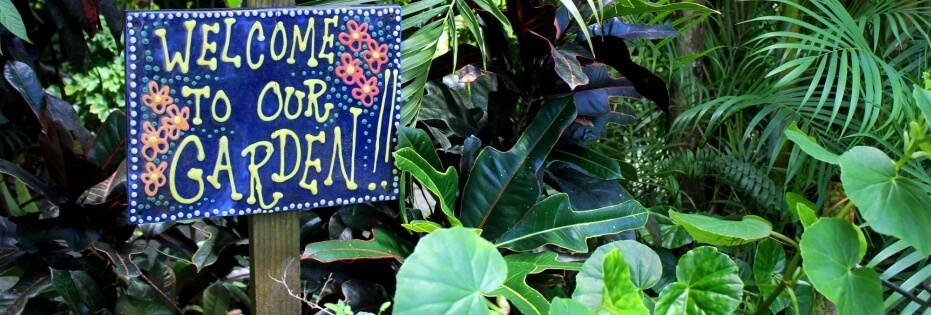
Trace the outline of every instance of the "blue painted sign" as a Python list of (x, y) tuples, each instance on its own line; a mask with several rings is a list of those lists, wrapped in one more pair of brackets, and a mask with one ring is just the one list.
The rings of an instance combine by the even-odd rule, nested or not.
[(346, 8), (290, 8), (208, 11), (139, 11), (126, 13), (126, 45), (129, 190), (130, 223), (146, 223), (294, 210), (397, 199), (399, 178), (390, 153), (395, 149), (400, 107), (400, 10), (396, 5)]

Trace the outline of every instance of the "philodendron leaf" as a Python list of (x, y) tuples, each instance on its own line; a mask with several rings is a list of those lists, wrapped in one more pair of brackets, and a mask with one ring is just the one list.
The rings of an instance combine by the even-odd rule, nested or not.
[(678, 281), (666, 286), (659, 295), (654, 311), (654, 315), (673, 314), (729, 315), (734, 313), (742, 298), (743, 283), (738, 274), (738, 266), (726, 255), (709, 246), (704, 246), (693, 249), (681, 257), (676, 268), (676, 276)]
[(554, 98), (544, 102), (536, 117), (517, 142), (509, 151), (503, 153), (487, 146), (478, 156), (471, 170), (463, 191), (461, 220), (465, 226), (483, 229), (483, 238), (494, 241), (516, 226), (539, 199), (542, 189), (538, 175), (545, 159), (565, 128), (572, 122), (576, 115), (575, 107), (568, 98)]
[(650, 315), (649, 311), (645, 306), (640, 296), (639, 289), (631, 282), (631, 274), (622, 252), (618, 249), (614, 249), (604, 257), (603, 266), (603, 271), (605, 287), (602, 306), (613, 314), (637, 314)]
[(550, 305), (542, 294), (528, 285), (525, 280), (528, 274), (536, 274), (548, 269), (572, 270), (576, 271), (581, 269), (581, 263), (565, 262), (557, 261), (557, 254), (553, 252), (543, 252), (538, 254), (526, 253), (513, 255), (509, 255), (504, 258), (507, 264), (508, 274), (507, 279), (502, 287), (490, 294), (495, 295), (502, 295), (519, 309), (522, 313), (527, 315), (536, 314), (548, 314)]
[(769, 236), (772, 229), (771, 224), (764, 219), (759, 217), (750, 215), (746, 216), (740, 221), (735, 221), (725, 220), (698, 214), (685, 214), (670, 210), (669, 215), (676, 223), (682, 225), (697, 242), (720, 246), (732, 246), (746, 244)]
[(575, 300), (571, 299), (557, 297), (553, 299), (552, 305), (548, 314), (551, 315), (590, 315), (594, 314), (590, 309), (583, 304)]
[(498, 289), (505, 281), (508, 267), (504, 259), (491, 243), (462, 227), (436, 231), (422, 238), (397, 274), (397, 290), (395, 296), (394, 312), (398, 314), (489, 314), (485, 296)]
[(576, 279), (577, 285), (572, 297), (593, 310), (601, 305), (605, 288), (603, 272), (604, 257), (613, 250), (620, 250), (623, 254), (630, 273), (630, 278), (634, 286), (641, 290), (649, 289), (658, 282), (662, 275), (662, 264), (658, 255), (650, 248), (638, 242), (630, 240), (622, 240), (600, 246), (586, 261)]
[(841, 167), (841, 179), (844, 190), (857, 207), (862, 217), (874, 231), (899, 238), (907, 242), (926, 257), (931, 253), (931, 228), (931, 212), (926, 208), (929, 196), (921, 184), (912, 179), (901, 176), (896, 171), (892, 160), (881, 151), (873, 147), (857, 146), (841, 155), (838, 161)]
[(343, 260), (368, 259), (393, 259), (403, 263), (405, 257), (409, 255), (411, 251), (411, 245), (406, 241), (398, 237), (392, 233), (375, 227), (372, 233), (372, 240), (361, 240), (357, 239), (347, 240), (322, 241), (308, 244), (305, 248), (303, 253), (300, 259), (311, 259), (326, 263)]
[(618, 161), (608, 157), (600, 153), (585, 147), (579, 146), (569, 146), (555, 149), (548, 157), (548, 159), (561, 161), (573, 164), (577, 166), (581, 169), (603, 180), (612, 180), (619, 179), (632, 180), (623, 177)]
[(444, 172), (439, 172), (426, 160), (411, 148), (403, 148), (394, 153), (396, 167), (397, 166), (400, 170), (411, 173), (425, 188), (431, 192), (439, 199), (440, 207), (450, 224), (454, 226), (462, 226), (461, 222), (455, 217), (454, 208), (454, 203), (459, 193), (458, 188), (458, 174), (455, 169), (451, 166)]
[(815, 158), (821, 161), (832, 164), (838, 164), (838, 155), (829, 151), (817, 143), (815, 138), (808, 136), (796, 126), (793, 122), (784, 132), (787, 138), (788, 139), (796, 143), (802, 151)]
[(437, 154), (430, 136), (422, 129), (400, 126), (398, 132), (398, 148), (405, 148), (410, 147), (419, 155), (423, 158), (435, 169), (442, 169), (442, 164)]
[(588, 252), (586, 240), (591, 237), (617, 233), (642, 227), (646, 222), (649, 215), (647, 210), (636, 201), (630, 200), (616, 205), (585, 211), (576, 211), (571, 208), (568, 195), (561, 193), (548, 197), (534, 206), (513, 228), (498, 239), (495, 246), (518, 251), (528, 251), (547, 244), (552, 244), (578, 252)]
[[(782, 273), (785, 268), (786, 260), (785, 252), (781, 244), (771, 239), (767, 238), (757, 244), (753, 265), (753, 271), (754, 279), (762, 292), (764, 293), (762, 298), (765, 299), (770, 295), (774, 287), (782, 281)], [(770, 310), (774, 315), (789, 305), (789, 299), (780, 295), (769, 307)]]
[(857, 264), (860, 244), (854, 226), (847, 221), (831, 218), (823, 218), (805, 230), (800, 243), (803, 266), (811, 284), (822, 294), (837, 305), (839, 314), (883, 314), (882, 287), (878, 274), (870, 268), (858, 268)]

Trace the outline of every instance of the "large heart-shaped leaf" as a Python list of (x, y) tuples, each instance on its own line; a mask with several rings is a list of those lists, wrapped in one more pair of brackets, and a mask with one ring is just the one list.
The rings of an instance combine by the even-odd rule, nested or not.
[(505, 281), (507, 273), (507, 265), (504, 259), (492, 244), (461, 226), (445, 230), (439, 230), (424, 237), (420, 240), (415, 249), (398, 271), (394, 312), (400, 314), (489, 314), (485, 296), (498, 289)]
[[(879, 276), (875, 271), (869, 268), (857, 268), (860, 245), (857, 234), (852, 224), (843, 220), (831, 218), (823, 218), (805, 230), (800, 243), (803, 265), (810, 282), (819, 292), (837, 305), (839, 314), (883, 314), (882, 287)], [(845, 160), (842, 155), (841, 161)]]
[(604, 257), (603, 266), (603, 271), (605, 287), (602, 305), (613, 314), (636, 314), (649, 315), (650, 313), (640, 296), (640, 290), (631, 282), (631, 274), (623, 254), (619, 249), (614, 249)]
[(740, 221), (735, 221), (725, 220), (698, 214), (685, 214), (670, 210), (669, 215), (675, 222), (683, 226), (696, 241), (703, 243), (720, 246), (732, 246), (746, 244), (769, 236), (772, 229), (771, 225), (766, 221), (759, 217), (750, 215), (746, 216)]
[(394, 259), (403, 263), (405, 258), (411, 251), (411, 245), (406, 241), (398, 237), (392, 233), (378, 228), (373, 229), (372, 240), (360, 240), (356, 239), (348, 240), (340, 240), (326, 241), (311, 243), (306, 246), (300, 259), (311, 259), (326, 263), (343, 260), (368, 259)]
[(450, 224), (454, 226), (462, 226), (461, 222), (455, 217), (454, 208), (454, 203), (459, 193), (458, 188), (459, 179), (456, 170), (451, 166), (444, 172), (439, 172), (426, 160), (411, 148), (403, 148), (394, 153), (395, 161), (396, 166), (401, 170), (409, 173), (423, 185), (423, 187), (431, 192), (439, 199), (440, 207)]
[(548, 314), (550, 305), (542, 294), (529, 286), (526, 282), (526, 278), (528, 274), (536, 274), (548, 269), (573, 270), (580, 270), (581, 263), (563, 262), (557, 260), (557, 254), (553, 252), (543, 252), (538, 254), (529, 253), (525, 253), (507, 256), (504, 258), (507, 264), (508, 274), (507, 278), (503, 286), (490, 294), (504, 296), (519, 309), (521, 313), (529, 315), (534, 314)]
[(479, 154), (470, 172), (463, 191), (461, 220), (465, 226), (481, 228), (485, 238), (494, 241), (513, 228), (538, 200), (542, 190), (538, 174), (546, 157), (565, 128), (574, 118), (576, 114), (575, 108), (568, 98), (557, 98), (545, 101), (536, 117), (511, 150), (502, 153), (488, 146)]
[(904, 177), (898, 174), (891, 159), (881, 151), (872, 147), (858, 146), (842, 154), (838, 161), (841, 167), (841, 179), (844, 190), (857, 207), (864, 220), (877, 232), (897, 237), (907, 242), (925, 256), (931, 254), (931, 228), (931, 212), (927, 208), (928, 194), (922, 185), (912, 179)]
[(654, 315), (673, 314), (729, 315), (734, 313), (742, 298), (743, 283), (738, 274), (738, 266), (726, 255), (709, 246), (702, 246), (692, 250), (681, 257), (676, 268), (676, 276), (678, 281), (666, 286), (661, 292), (657, 300)]
[(645, 224), (649, 214), (646, 209), (636, 201), (631, 200), (615, 205), (592, 210), (580, 211), (573, 210), (570, 205), (568, 195), (561, 193), (546, 198), (534, 206), (513, 228), (498, 239), (495, 246), (518, 251), (528, 251), (547, 244), (552, 244), (578, 252), (588, 252), (586, 240), (591, 237), (617, 233), (641, 227)]
[(658, 255), (650, 248), (635, 241), (627, 240), (622, 240), (600, 246), (586, 261), (577, 277), (577, 286), (572, 297), (588, 307), (595, 309), (601, 305), (605, 288), (603, 272), (605, 256), (613, 250), (620, 250), (623, 254), (630, 273), (630, 278), (634, 286), (642, 291), (653, 286), (659, 281), (662, 274), (662, 264)]
[[(785, 268), (786, 260), (785, 252), (781, 244), (771, 239), (765, 239), (758, 243), (754, 257), (753, 268), (754, 279), (763, 294), (763, 299), (766, 299), (772, 292), (774, 287), (782, 281), (782, 273)], [(780, 295), (769, 307), (770, 310), (774, 315), (789, 305), (789, 299)]]

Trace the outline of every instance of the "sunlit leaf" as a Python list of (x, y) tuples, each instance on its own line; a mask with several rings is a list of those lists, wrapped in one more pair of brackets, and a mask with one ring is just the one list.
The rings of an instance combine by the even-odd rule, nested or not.
[(676, 276), (678, 281), (665, 287), (660, 294), (657, 300), (654, 314), (659, 315), (671, 314), (704, 315), (726, 315), (733, 314), (742, 299), (743, 282), (738, 275), (738, 266), (726, 255), (709, 246), (702, 246), (692, 250), (681, 257), (676, 268)]
[(543, 252), (539, 253), (526, 253), (504, 256), (508, 269), (508, 276), (501, 288), (491, 293), (495, 295), (501, 294), (512, 303), (524, 314), (548, 314), (550, 305), (541, 293), (529, 286), (526, 282), (527, 275), (540, 273), (548, 269), (570, 270), (575, 271), (581, 268), (581, 263), (563, 262), (557, 260), (557, 254), (553, 252)]
[(411, 245), (406, 241), (387, 231), (376, 228), (372, 231), (372, 240), (336, 240), (311, 243), (306, 246), (300, 259), (311, 259), (326, 263), (345, 260), (368, 259), (394, 259), (400, 262), (404, 262), (405, 257), (409, 255), (411, 251)]
[(723, 246), (734, 246), (749, 243), (767, 237), (772, 230), (772, 226), (765, 220), (759, 217), (750, 215), (746, 216), (740, 221), (731, 221), (698, 214), (688, 214), (680, 213), (670, 210), (669, 215), (672, 220), (683, 226), (696, 241), (707, 244)]

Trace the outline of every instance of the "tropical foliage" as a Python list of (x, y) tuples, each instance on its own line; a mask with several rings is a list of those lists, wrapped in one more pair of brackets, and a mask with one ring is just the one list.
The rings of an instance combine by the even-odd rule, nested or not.
[[(401, 200), (321, 209), (301, 213), (301, 288), (289, 288), (309, 313), (488, 314), (863, 314), (928, 312), (931, 215), (924, 209), (931, 187), (926, 158), (931, 150), (931, 79), (925, 74), (931, 61), (931, 2), (922, 0), (619, 1), (413, 0), (402, 4), (402, 124), (394, 157), (401, 176)], [(119, 50), (121, 7), (174, 8), (217, 7), (217, 1), (0, 1), (0, 60), (3, 70), (0, 125), (0, 205), (0, 307), (3, 313), (70, 313), (221, 314), (250, 309), (246, 220), (235, 217), (127, 226), (125, 168), (125, 116), (119, 112), (123, 81)], [(352, 5), (386, 3), (379, 0), (315, 0), (301, 5)]]

